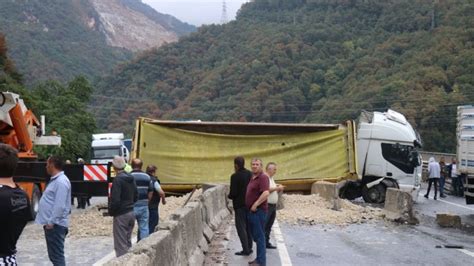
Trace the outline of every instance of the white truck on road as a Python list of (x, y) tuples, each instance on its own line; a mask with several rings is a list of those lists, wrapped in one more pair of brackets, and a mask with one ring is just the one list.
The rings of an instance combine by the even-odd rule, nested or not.
[(96, 164), (106, 164), (112, 161), (114, 156), (118, 155), (124, 157), (127, 162), (130, 157), (130, 152), (125, 145), (123, 133), (106, 133), (104, 134), (93, 134), (92, 136), (93, 138), (91, 148), (92, 146), (92, 156), (91, 163)]
[(457, 151), (458, 171), (466, 181), (464, 185), (465, 190), (464, 194), (466, 200), (466, 204), (474, 204), (474, 105), (466, 105), (464, 106), (458, 106), (457, 111)]
[(409, 192), (415, 201), (418, 196), (420, 186), (422, 169), (421, 166), (421, 157), (416, 149), (421, 148), (421, 141), (418, 134), (402, 114), (389, 109), (387, 112), (362, 112), (359, 118), (357, 132), (357, 152), (359, 180), (355, 182), (350, 182), (342, 189), (343, 197), (351, 199), (362, 196), (366, 202), (375, 203), (380, 203), (384, 202), (387, 188), (397, 188)]

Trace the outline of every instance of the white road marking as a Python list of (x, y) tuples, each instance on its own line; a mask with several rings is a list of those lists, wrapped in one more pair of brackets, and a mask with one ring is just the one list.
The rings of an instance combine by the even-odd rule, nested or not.
[[(93, 264), (93, 266), (101, 266), (108, 262), (117, 256), (115, 256), (115, 251), (112, 251), (102, 258)], [(137, 237), (135, 236), (133, 237), (132, 238), (132, 243), (136, 243), (137, 241)]]
[(469, 251), (464, 249), (456, 249), (459, 251), (472, 257), (474, 257), (474, 252)]
[(462, 208), (474, 211), (474, 208), (470, 208), (466, 206), (461, 205), (447, 201), (446, 200), (438, 199), (438, 201), (440, 201), (444, 203), (449, 204)]
[(272, 230), (275, 238), (277, 242), (277, 248), (279, 253), (281, 264), (281, 265), (288, 266), (292, 266), (292, 263), (288, 252), (284, 241), (283, 235), (280, 228), (277, 220), (275, 220)]

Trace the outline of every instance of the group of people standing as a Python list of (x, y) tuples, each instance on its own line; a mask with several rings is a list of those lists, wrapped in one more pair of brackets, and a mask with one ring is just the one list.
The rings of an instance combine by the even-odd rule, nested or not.
[(283, 191), (284, 187), (275, 183), (274, 179), (277, 169), (277, 164), (272, 162), (268, 163), (266, 167), (266, 172), (263, 171), (263, 163), (261, 159), (255, 158), (251, 160), (251, 172), (245, 168), (245, 161), (243, 157), (239, 156), (234, 159), (234, 167), (235, 173), (231, 175), (231, 179), (230, 190), (228, 198), (232, 200), (235, 216), (235, 225), (242, 247), (242, 251), (236, 252), (235, 255), (247, 256), (253, 253), (253, 242), (256, 242), (257, 250), (257, 258), (253, 261), (249, 262), (250, 265), (266, 265), (266, 249), (275, 249), (276, 247), (270, 243), (270, 235), (272, 227), (276, 217), (276, 208), (278, 201), (278, 192)]
[(435, 157), (430, 157), (428, 167), (428, 187), (427, 192), (424, 196), (425, 198), (429, 198), (429, 195), (432, 185), (434, 185), (434, 200), (437, 200), (438, 184), (439, 182), (439, 187), (440, 197), (445, 198), (446, 196), (444, 192), (445, 183), (447, 178), (450, 178), (452, 182), (451, 183), (453, 195), (458, 196), (463, 196), (463, 190), (464, 192), (463, 183), (463, 177), (458, 172), (457, 166), (455, 158), (452, 158), (451, 164), (445, 164), (445, 158), (441, 157), (439, 162), (436, 162)]
[[(152, 232), (154, 232), (159, 220), (158, 205), (160, 201), (166, 205), (165, 195), (156, 176), (156, 166), (149, 166), (146, 173), (141, 170), (143, 165), (141, 159), (133, 159), (132, 164), (133, 170), (129, 173), (125, 171), (127, 165), (123, 157), (116, 156), (113, 161), (113, 167), (117, 173), (112, 185), (109, 209), (109, 214), (114, 217), (113, 222), (114, 247), (117, 257), (125, 254), (132, 245), (131, 240), (132, 232), (136, 219), (138, 223), (138, 241), (146, 237)], [(46, 162), (46, 170), (51, 177), (42, 194), (35, 219), (35, 223), (43, 226), (48, 256), (53, 265), (66, 265), (64, 251), (65, 239), (68, 233), (71, 210), (71, 184), (64, 172), (64, 161), (57, 156), (50, 156)], [(13, 177), (18, 164), (18, 151), (6, 144), (0, 144), (0, 265), (17, 265), (16, 256), (16, 244), (26, 224), (33, 219), (30, 206), (30, 202), (26, 193), (14, 182)]]
[(115, 172), (117, 173), (112, 185), (110, 198), (109, 213), (113, 218), (113, 226), (114, 248), (117, 257), (124, 255), (132, 245), (131, 237), (136, 219), (138, 226), (137, 242), (149, 236), (149, 234), (154, 232), (159, 222), (159, 214), (158, 210), (159, 202), (166, 204), (165, 194), (161, 187), (160, 182), (156, 176), (157, 167), (153, 165), (148, 166), (146, 172), (142, 171), (143, 161), (137, 158), (132, 160), (131, 173), (125, 170), (127, 165), (123, 157), (115, 156), (112, 163)]

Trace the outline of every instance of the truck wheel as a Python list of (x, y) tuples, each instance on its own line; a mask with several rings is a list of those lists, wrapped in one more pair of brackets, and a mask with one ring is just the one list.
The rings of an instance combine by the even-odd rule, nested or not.
[(39, 202), (41, 197), (41, 193), (39, 188), (38, 185), (34, 185), (31, 201), (31, 205), (30, 206), (32, 218), (35, 219), (38, 212), (39, 206)]
[(375, 203), (379, 204), (384, 202), (385, 201), (386, 189), (385, 185), (381, 184), (379, 184), (367, 189), (367, 186), (364, 186), (362, 190), (362, 195), (365, 202), (370, 203)]

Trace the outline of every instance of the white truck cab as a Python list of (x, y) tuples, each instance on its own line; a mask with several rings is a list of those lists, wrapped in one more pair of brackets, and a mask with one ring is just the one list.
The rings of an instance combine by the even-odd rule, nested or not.
[(124, 133), (106, 133), (104, 134), (93, 134), (92, 136), (93, 138), (91, 148), (92, 146), (92, 156), (91, 163), (96, 164), (106, 164), (112, 161), (114, 156), (117, 155), (124, 157), (127, 162), (130, 156), (130, 152), (124, 143)]
[(421, 173), (421, 157), (416, 149), (421, 147), (420, 137), (403, 115), (390, 109), (386, 112), (363, 112), (359, 119), (357, 134), (357, 154), (360, 179), (362, 182), (362, 196), (366, 202), (377, 203), (384, 202), (386, 189), (390, 187), (399, 188), (412, 194), (413, 199), (416, 200), (420, 189)]

